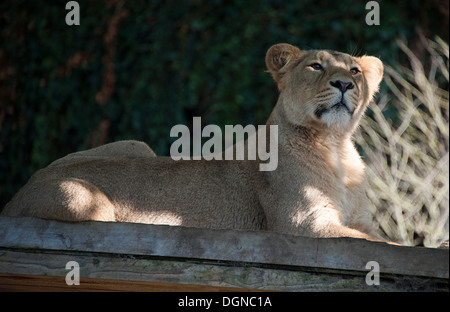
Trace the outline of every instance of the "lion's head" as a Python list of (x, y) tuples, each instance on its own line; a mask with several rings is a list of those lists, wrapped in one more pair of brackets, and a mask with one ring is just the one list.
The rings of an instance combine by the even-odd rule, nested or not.
[(335, 133), (346, 133), (354, 129), (374, 95), (377, 91), (383, 75), (383, 64), (378, 58), (370, 56), (355, 57), (348, 54), (326, 50), (315, 50), (303, 51), (289, 44), (281, 44), (273, 45), (266, 54), (266, 63), (268, 70), (276, 82), (280, 91), (280, 100), (286, 116), (292, 124), (305, 127), (311, 127), (322, 130), (327, 128)]

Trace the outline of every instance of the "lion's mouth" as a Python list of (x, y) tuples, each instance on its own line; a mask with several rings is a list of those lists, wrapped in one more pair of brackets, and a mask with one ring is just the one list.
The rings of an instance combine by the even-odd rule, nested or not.
[(327, 108), (323, 107), (325, 106), (321, 106), (315, 111), (315, 115), (319, 118), (321, 118), (323, 114), (329, 111), (334, 110), (338, 110), (343, 109), (347, 111), (351, 116), (353, 113), (350, 109), (348, 105), (344, 100), (340, 100), (340, 101), (334, 104), (331, 107)]
[(330, 107), (330, 111), (332, 109), (339, 109), (343, 108), (347, 110), (350, 114), (350, 110), (347, 104), (342, 100), (340, 101), (339, 102), (335, 104)]

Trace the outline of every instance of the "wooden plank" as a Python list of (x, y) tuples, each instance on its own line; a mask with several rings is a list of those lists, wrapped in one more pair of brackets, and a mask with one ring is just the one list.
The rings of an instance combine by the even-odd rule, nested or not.
[(0, 274), (0, 292), (67, 292), (112, 292), (110, 291), (119, 292), (186, 292), (246, 292), (255, 290), (198, 285), (178, 284), (156, 282), (145, 282), (121, 280), (87, 278), (83, 278), (83, 282), (78, 285), (66, 285), (64, 277), (53, 276), (31, 275), (7, 274)]
[(321, 268), (367, 272), (366, 265), (369, 261), (379, 262), (381, 272), (385, 273), (449, 279), (448, 268), (449, 255), (448, 250), (414, 247), (403, 247), (351, 238), (334, 238), (322, 239), (292, 236), (268, 232), (253, 232), (203, 229), (127, 223), (100, 222), (65, 223), (31, 218), (13, 218), (1, 217), (0, 222), (0, 247), (19, 248), (30, 248), (48, 250), (98, 252), (120, 254), (183, 258), (188, 259), (203, 259), (219, 261), (230, 261), (299, 267)]
[[(0, 290), (9, 291), (17, 290), (62, 291), (91, 291), (95, 290), (122, 291), (253, 291), (390, 291), (448, 291), (448, 281), (421, 277), (410, 277), (381, 274), (380, 285), (369, 286), (365, 282), (365, 274), (340, 271), (336, 272), (318, 269), (314, 271), (279, 269), (246, 265), (242, 263), (209, 263), (205, 261), (181, 261), (165, 258), (148, 259), (144, 257), (122, 256), (81, 252), (48, 252), (8, 250), (0, 249)], [(80, 265), (80, 285), (65, 286), (65, 276), (70, 270), (65, 270), (66, 262), (75, 261)], [(49, 279), (45, 276), (53, 276), (55, 279)], [(115, 282), (101, 283), (102, 280)]]

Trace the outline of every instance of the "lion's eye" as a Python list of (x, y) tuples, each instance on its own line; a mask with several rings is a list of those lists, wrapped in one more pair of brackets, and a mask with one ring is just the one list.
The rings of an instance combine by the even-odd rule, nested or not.
[(355, 75), (361, 72), (358, 68), (354, 67), (355, 68), (351, 68), (350, 71), (353, 75)]
[(315, 70), (322, 70), (323, 68), (321, 64), (317, 63), (314, 63), (309, 66), (311, 67)]

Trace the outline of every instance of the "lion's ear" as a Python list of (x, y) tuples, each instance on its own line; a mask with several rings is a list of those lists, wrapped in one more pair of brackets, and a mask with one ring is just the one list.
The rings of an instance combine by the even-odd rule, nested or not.
[(292, 62), (297, 59), (304, 53), (298, 48), (289, 44), (283, 43), (272, 45), (267, 52), (265, 57), (266, 65), (273, 78), (277, 84), (279, 89), (282, 90), (284, 87), (282, 81), (283, 76), (286, 72)]
[(381, 60), (375, 57), (371, 56), (364, 56), (356, 58), (362, 69), (364, 75), (368, 84), (370, 96), (372, 96), (378, 91), (383, 75), (384, 68), (383, 64)]

